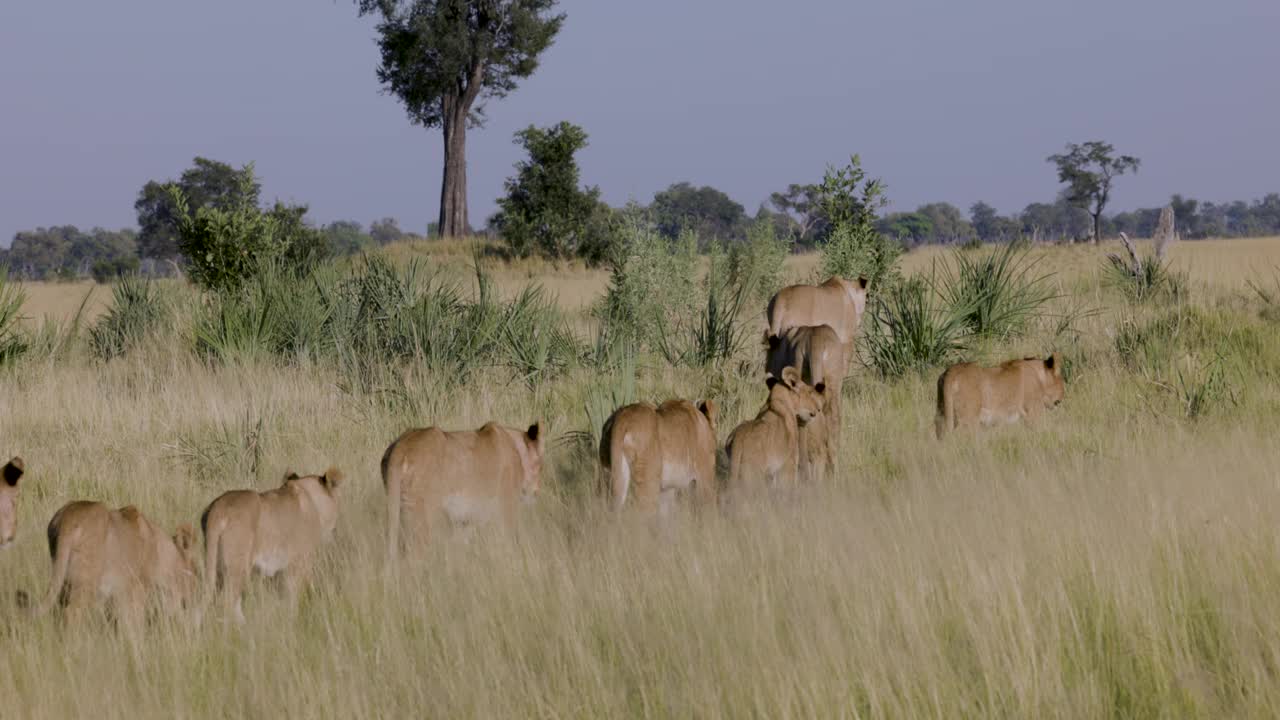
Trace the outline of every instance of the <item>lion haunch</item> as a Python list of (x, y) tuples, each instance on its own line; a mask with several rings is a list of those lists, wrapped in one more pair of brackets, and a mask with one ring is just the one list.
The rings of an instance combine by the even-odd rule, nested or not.
[(169, 613), (194, 602), (198, 586), (198, 568), (194, 551), (195, 533), (189, 525), (180, 526), (171, 538), (131, 505), (114, 510), (99, 502), (73, 501), (57, 511), (48, 525), (48, 541), (52, 564), (52, 576), (45, 598), (35, 613), (43, 614), (56, 602), (62, 601), (71, 620), (90, 607), (109, 602), (121, 618), (131, 625), (141, 623), (149, 600), (158, 599)]
[(986, 367), (971, 363), (952, 365), (938, 379), (935, 429), (939, 439), (955, 428), (1017, 423), (1024, 420), (1033, 421), (1046, 409), (1058, 405), (1065, 395), (1061, 356), (1056, 353), (1046, 359), (1028, 358), (1007, 361), (996, 367)]
[(408, 430), (390, 445), (383, 455), (381, 466), (388, 507), (388, 554), (394, 560), (401, 542), (408, 548), (420, 548), (444, 521), (453, 526), (475, 526), (500, 517), (509, 528), (514, 525), (520, 500), (531, 501), (540, 489), (542, 464), (545, 450), (545, 434), (539, 421), (524, 431), (489, 423), (474, 431), (446, 431), (436, 427)]
[(224, 601), (233, 608), (236, 619), (243, 623), (242, 599), (248, 579), (255, 571), (267, 578), (284, 573), (285, 589), (293, 599), (309, 575), (313, 558), (320, 547), (331, 538), (337, 523), (338, 509), (336, 491), (343, 481), (343, 474), (333, 467), (321, 475), (300, 476), (288, 473), (281, 486), (270, 491), (238, 490), (223, 493), (208, 506), (201, 518), (206, 554), (206, 592), (211, 595), (215, 589), (222, 591)]
[(609, 478), (609, 490), (614, 508), (620, 510), (631, 496), (642, 512), (666, 514), (672, 509), (676, 493), (693, 488), (699, 506), (714, 504), (716, 496), (715, 475), (717, 440), (715, 430), (716, 405), (708, 400), (696, 405), (688, 400), (672, 399), (658, 406), (645, 402), (623, 406), (613, 413), (602, 428), (599, 459)]

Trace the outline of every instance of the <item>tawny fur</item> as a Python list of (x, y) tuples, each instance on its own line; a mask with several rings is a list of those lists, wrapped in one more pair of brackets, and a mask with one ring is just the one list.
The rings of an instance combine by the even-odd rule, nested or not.
[(800, 429), (800, 478), (802, 482), (821, 482), (838, 472), (837, 462), (842, 424), (841, 396), (843, 381), (847, 373), (849, 359), (845, 348), (835, 330), (828, 325), (789, 328), (779, 336), (767, 336), (766, 371), (774, 377), (781, 377), (784, 368), (791, 367), (799, 371), (803, 382), (811, 386), (825, 385), (824, 404), (821, 413)]
[(834, 276), (818, 286), (794, 285), (779, 290), (767, 304), (767, 331), (769, 336), (779, 337), (789, 328), (828, 325), (835, 331), (845, 349), (845, 357), (852, 357), (853, 345), (859, 329), (867, 298), (867, 279), (846, 280), (838, 276)]
[(798, 480), (800, 451), (799, 438), (800, 427), (821, 415), (826, 389), (822, 383), (815, 387), (804, 383), (795, 367), (784, 367), (780, 379), (770, 375), (766, 380), (768, 395), (765, 405), (756, 417), (741, 424), (731, 434), (726, 446), (729, 457), (729, 475), (726, 493), (734, 497), (747, 496), (768, 488), (794, 488)]
[(389, 557), (394, 560), (402, 544), (407, 549), (420, 549), (441, 528), (484, 524), (498, 516), (509, 530), (516, 524), (519, 501), (531, 501), (540, 489), (542, 464), (545, 451), (545, 435), (539, 422), (524, 430), (489, 423), (474, 431), (447, 431), (434, 427), (407, 431), (388, 447), (383, 456), (381, 465), (388, 510), (387, 542)]
[(628, 405), (617, 409), (606, 422), (602, 430), (599, 454), (601, 465), (609, 476), (609, 492), (614, 510), (621, 510), (630, 496), (635, 504), (644, 514), (671, 512), (677, 492), (692, 490), (698, 507), (714, 506), (716, 498), (715, 472), (717, 441), (715, 427), (716, 406), (709, 399), (696, 405), (688, 400), (672, 399), (658, 406), (645, 402)]
[(57, 511), (48, 525), (48, 542), (52, 565), (51, 579), (44, 598), (35, 611), (37, 615), (45, 613), (60, 600), (65, 604), (68, 621), (74, 621), (87, 609), (109, 603), (122, 621), (135, 628), (144, 620), (147, 604), (155, 599), (167, 613), (175, 613), (184, 606), (193, 604), (199, 585), (194, 532), (190, 525), (182, 525), (171, 538), (131, 505), (114, 510), (99, 502), (73, 501)]
[(16, 536), (18, 518), (17, 513), (17, 501), (19, 490), (19, 482), (26, 471), (22, 458), (15, 456), (0, 469), (0, 549), (8, 548)]
[(255, 572), (268, 578), (283, 573), (286, 593), (294, 600), (309, 576), (316, 553), (331, 537), (336, 527), (339, 507), (336, 492), (343, 479), (341, 471), (331, 468), (323, 474), (301, 477), (291, 473), (286, 476), (281, 486), (270, 491), (238, 490), (223, 493), (208, 506), (201, 519), (205, 542), (206, 595), (220, 590), (224, 604), (232, 609), (237, 620), (244, 622), (242, 599), (250, 578)]
[(1027, 358), (1007, 361), (996, 367), (985, 367), (970, 362), (951, 366), (938, 378), (935, 428), (938, 438), (957, 428), (997, 425), (1036, 420), (1044, 410), (1060, 403), (1065, 395), (1061, 356), (1055, 353), (1047, 359)]

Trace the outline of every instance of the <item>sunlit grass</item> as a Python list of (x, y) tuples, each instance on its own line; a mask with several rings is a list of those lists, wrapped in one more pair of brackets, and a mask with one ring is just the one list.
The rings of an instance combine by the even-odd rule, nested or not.
[[(1, 717), (765, 717), (1271, 717), (1280, 709), (1280, 501), (1274, 469), (1280, 464), (1280, 329), (1246, 285), (1249, 269), (1280, 265), (1280, 240), (1178, 243), (1169, 256), (1193, 286), (1185, 305), (1133, 304), (1098, 281), (1106, 248), (1037, 248), (1041, 270), (1054, 273), (1053, 314), (1088, 306), (1065, 331), (1054, 317), (1041, 318), (1020, 337), (975, 345), (970, 354), (983, 362), (1061, 349), (1069, 367), (1067, 400), (1037, 426), (932, 440), (934, 370), (886, 382), (859, 368), (846, 384), (842, 476), (790, 503), (733, 518), (680, 516), (662, 533), (629, 516), (616, 521), (589, 497), (594, 466), (567, 442), (551, 442), (545, 492), (512, 538), (485, 532), (470, 543), (444, 542), (390, 578), (383, 573), (383, 496), (377, 463), (387, 444), (406, 426), (473, 428), (490, 419), (516, 425), (544, 417), (555, 441), (588, 430), (602, 413), (591, 400), (615, 385), (638, 398), (714, 397), (722, 407), (721, 439), (759, 407), (765, 388), (748, 363), (706, 372), (643, 360), (609, 378), (579, 367), (531, 390), (500, 368), (481, 369), (466, 387), (413, 369), (358, 387), (327, 366), (201, 362), (180, 339), (165, 336), (107, 363), (82, 352), (60, 360), (22, 361), (0, 372), (0, 455), (26, 458), (19, 539), (0, 559)], [(50, 570), (43, 528), (56, 508), (76, 497), (135, 504), (165, 528), (194, 520), (210, 500), (229, 487), (272, 487), (286, 471), (314, 472), (330, 464), (348, 473), (337, 539), (296, 613), (266, 584), (256, 584), (240, 630), (210, 615), (199, 628), (158, 624), (136, 639), (96, 621), (68, 631), (53, 617), (30, 622), (8, 601), (15, 590), (43, 591)], [(519, 262), (493, 271), (508, 298), (531, 280), (542, 284), (573, 315), (604, 291), (602, 271)], [(1224, 399), (1190, 419), (1177, 384), (1220, 354)], [(28, 317), (79, 305), (85, 291), (77, 286), (28, 286)], [(944, 250), (930, 250), (904, 259), (909, 272), (923, 270)], [(789, 260), (789, 277), (807, 277), (809, 257)]]

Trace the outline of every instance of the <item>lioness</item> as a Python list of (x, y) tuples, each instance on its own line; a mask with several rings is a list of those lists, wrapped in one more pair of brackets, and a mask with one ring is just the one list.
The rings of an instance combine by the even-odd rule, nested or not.
[(828, 325), (789, 328), (779, 336), (765, 336), (767, 346), (766, 371), (775, 378), (781, 377), (784, 368), (792, 367), (800, 372), (802, 380), (811, 386), (825, 385), (822, 413), (800, 428), (800, 478), (806, 482), (823, 480), (825, 474), (835, 474), (840, 431), (842, 426), (841, 394), (843, 381), (848, 369), (848, 355), (835, 330)]
[(0, 549), (5, 549), (10, 546), (16, 535), (17, 523), (17, 498), (19, 490), (18, 484), (25, 471), (25, 466), (21, 458), (14, 456), (0, 471), (3, 480), (0, 484)]
[(171, 538), (148, 520), (136, 507), (127, 506), (114, 511), (100, 502), (74, 501), (62, 507), (52, 518), (48, 527), (48, 544), (53, 566), (51, 580), (45, 598), (34, 613), (42, 614), (60, 600), (65, 604), (68, 620), (72, 621), (88, 608), (100, 602), (110, 602), (121, 620), (136, 628), (143, 620), (148, 597), (158, 596), (163, 608), (170, 613), (193, 601), (198, 587), (198, 568), (194, 552), (195, 534), (190, 525), (181, 525)]
[(852, 357), (852, 349), (866, 304), (868, 284), (867, 279), (861, 277), (854, 281), (846, 280), (838, 276), (834, 276), (818, 286), (796, 285), (786, 287), (778, 291), (769, 302), (767, 309), (768, 332), (770, 336), (779, 337), (789, 328), (828, 325), (835, 331), (846, 350), (846, 357)]
[(441, 519), (455, 526), (482, 524), (499, 515), (509, 529), (515, 524), (519, 501), (531, 502), (540, 488), (545, 439), (540, 421), (524, 430), (506, 427), (491, 422), (474, 431), (445, 431), (437, 427), (408, 430), (387, 448), (380, 463), (388, 506), (388, 552), (393, 561), (398, 553), (398, 544), (403, 541), (406, 547), (419, 547), (428, 540)]
[(937, 388), (937, 410), (935, 429), (940, 440), (947, 432), (962, 426), (988, 426), (1036, 419), (1043, 409), (1055, 406), (1063, 400), (1065, 393), (1061, 357), (1057, 352), (1046, 359), (1028, 358), (1007, 361), (996, 367), (985, 367), (972, 363), (956, 364), (945, 370), (939, 378)]
[(762, 487), (794, 487), (798, 477), (800, 449), (799, 444), (799, 428), (820, 415), (826, 391), (825, 383), (819, 382), (815, 387), (804, 383), (796, 368), (784, 367), (780, 378), (770, 375), (766, 379), (768, 395), (765, 405), (756, 417), (741, 424), (733, 431), (726, 445), (729, 461), (728, 492), (734, 496), (758, 490)]
[(612, 503), (615, 510), (621, 510), (629, 495), (633, 495), (639, 508), (646, 513), (668, 515), (673, 507), (676, 493), (693, 486), (698, 506), (713, 506), (716, 497), (715, 476), (717, 440), (715, 430), (715, 404), (708, 399), (695, 406), (691, 401), (674, 399), (657, 406), (646, 402), (631, 404), (618, 409), (610, 416), (602, 428), (599, 457), (602, 468), (609, 474)]
[(285, 590), (291, 600), (295, 600), (310, 571), (315, 552), (333, 535), (339, 513), (336, 491), (343, 481), (343, 473), (330, 467), (324, 474), (301, 477), (289, 472), (280, 487), (264, 492), (237, 490), (226, 492), (211, 503), (200, 517), (206, 552), (206, 595), (211, 597), (215, 589), (222, 590), (224, 602), (232, 606), (236, 620), (243, 623), (242, 599), (247, 581), (254, 570), (266, 578), (284, 572)]

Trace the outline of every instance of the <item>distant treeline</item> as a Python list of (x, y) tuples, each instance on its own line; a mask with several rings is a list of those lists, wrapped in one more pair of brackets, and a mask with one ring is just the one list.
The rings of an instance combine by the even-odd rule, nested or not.
[[(102, 283), (123, 274), (173, 275), (184, 263), (178, 242), (178, 214), (170, 187), (180, 190), (187, 200), (190, 212), (198, 212), (200, 208), (225, 208), (241, 202), (260, 206), (260, 186), (249, 171), (200, 157), (177, 181), (149, 182), (141, 189), (135, 206), (139, 229), (106, 230), (99, 228), (84, 231), (69, 225), (17, 232), (8, 249), (0, 249), (0, 266), (7, 266), (11, 277), (24, 280), (81, 279), (90, 277)], [(318, 254), (330, 256), (350, 255), (363, 250), (419, 236), (404, 232), (393, 217), (374, 221), (367, 229), (356, 221), (339, 221), (317, 227), (306, 221), (307, 206), (289, 206), (275, 202), (274, 207), (264, 207), (264, 211), (299, 220), (313, 237)]]
[[(402, 231), (395, 219), (379, 219), (366, 228), (356, 221), (340, 221), (317, 227), (306, 221), (307, 205), (263, 207), (251, 166), (240, 168), (198, 157), (177, 181), (149, 182), (140, 190), (135, 206), (139, 229), (105, 230), (58, 226), (18, 232), (9, 249), (0, 249), (0, 266), (7, 266), (12, 277), (31, 280), (92, 278), (103, 282), (122, 274), (171, 275), (184, 265), (178, 238), (179, 209), (175, 204), (175, 189), (186, 199), (188, 213), (250, 204), (302, 228), (315, 255), (342, 256), (418, 236)], [(597, 204), (618, 217), (644, 218), (659, 234), (672, 238), (689, 229), (705, 242), (716, 240), (731, 243), (746, 240), (748, 229), (758, 222), (771, 223), (779, 236), (792, 238), (797, 250), (813, 249), (825, 242), (832, 228), (822, 186), (795, 184), (771, 195), (752, 217), (741, 204), (718, 189), (681, 182), (656, 193), (650, 205), (631, 203), (621, 211), (611, 211), (598, 200), (598, 190), (583, 194), (584, 226), (593, 227), (599, 214), (590, 209)], [(989, 203), (975, 202), (967, 213), (947, 202), (928, 203), (911, 212), (893, 212), (875, 221), (878, 232), (907, 246), (981, 241), (1002, 242), (1020, 238), (1042, 241), (1084, 240), (1090, 235), (1090, 214), (1062, 197), (1051, 203), (1032, 203), (1015, 215), (1000, 215)], [(1186, 239), (1280, 235), (1280, 192), (1256, 200), (1221, 203), (1204, 202), (1174, 194), (1170, 200), (1180, 235)], [(1152, 236), (1161, 208), (1144, 208), (1102, 216), (1103, 235)], [(609, 223), (603, 223), (598, 243), (609, 244)], [(607, 248), (592, 251), (598, 261), (608, 256)], [(488, 231), (496, 235), (503, 223), (492, 221)]]
[[(912, 212), (892, 212), (877, 220), (878, 231), (910, 247), (926, 244), (964, 243), (968, 241), (1001, 242), (1024, 237), (1037, 241), (1085, 240), (1090, 234), (1090, 214), (1061, 198), (1051, 203), (1032, 203), (1015, 215), (1001, 215), (989, 203), (975, 202), (967, 213), (948, 202), (925, 203)], [(658, 231), (673, 238), (683, 227), (693, 227), (702, 238), (743, 239), (752, 220), (742, 206), (717, 189), (680, 183), (658, 193), (647, 211)], [(1174, 194), (1169, 203), (1174, 208), (1177, 230), (1184, 239), (1280, 235), (1280, 193), (1271, 193), (1258, 200), (1223, 203), (1204, 202)], [(824, 241), (829, 229), (815, 186), (792, 186), (788, 191), (774, 194), (757, 212), (754, 219), (771, 218), (779, 229), (795, 238), (798, 249), (812, 248)], [(1103, 216), (1102, 233), (1111, 237), (1123, 232), (1134, 237), (1150, 237), (1155, 229), (1161, 208), (1155, 206)]]

